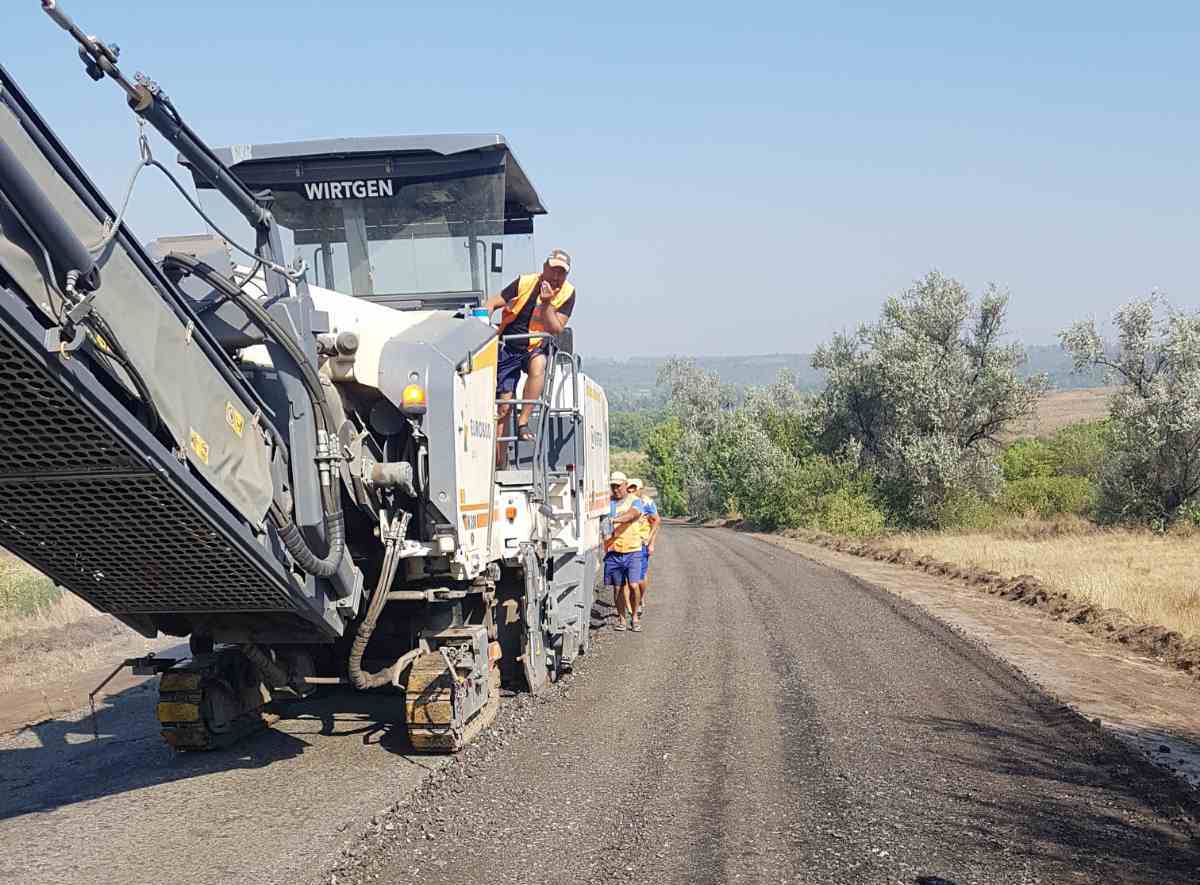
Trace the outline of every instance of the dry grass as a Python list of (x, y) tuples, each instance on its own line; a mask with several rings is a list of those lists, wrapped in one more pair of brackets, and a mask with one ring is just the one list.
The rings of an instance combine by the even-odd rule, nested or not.
[(1101, 529), (1079, 518), (1047, 522), (1019, 520), (985, 532), (900, 534), (889, 538), (892, 543), (957, 565), (995, 571), (1004, 576), (1033, 575), (1052, 588), (1097, 605), (1122, 610), (1138, 622), (1163, 626), (1187, 636), (1200, 638), (1200, 579), (1195, 568), (1200, 536), (1179, 534), (1158, 535), (1144, 530)]
[(34, 631), (56, 628), (100, 615), (95, 609), (74, 594), (61, 591), (47, 578), (11, 555), (0, 550), (0, 643)]
[(1066, 426), (1083, 421), (1092, 421), (1106, 418), (1109, 413), (1108, 400), (1115, 388), (1103, 387), (1051, 392), (1039, 402), (1036, 413), (1032, 418), (1016, 427), (1008, 434), (1011, 438), (1048, 436)]

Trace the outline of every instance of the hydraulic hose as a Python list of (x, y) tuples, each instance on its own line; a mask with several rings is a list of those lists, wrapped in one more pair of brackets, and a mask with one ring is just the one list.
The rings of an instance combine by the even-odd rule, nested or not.
[(344, 552), (345, 540), (342, 514), (340, 510), (325, 510), (324, 521), (328, 551), (325, 556), (319, 557), (314, 553), (297, 526), (276, 504), (272, 503), (270, 512), (276, 524), (281, 542), (302, 570), (317, 577), (328, 578), (336, 574)]
[(212, 267), (190, 255), (172, 252), (163, 259), (164, 267), (172, 266), (184, 272), (201, 278), (239, 306), (251, 321), (257, 325), (284, 350), (297, 366), (319, 419), (326, 431), (332, 431), (334, 425), (324, 391), (318, 374), (291, 334), (285, 329), (252, 297)]
[(354, 687), (362, 691), (392, 683), (397, 666), (403, 660), (377, 673), (366, 672), (362, 668), (363, 655), (376, 626), (378, 618), (387, 600), (387, 595), (402, 560), (400, 556), (401, 532), (387, 540), (378, 583), (370, 600), (365, 616), (358, 626), (350, 651), (348, 662), (348, 675)]
[(265, 650), (254, 644), (243, 644), (241, 648), (246, 657), (265, 679), (271, 688), (284, 687), (294, 687), (291, 675), (287, 669), (275, 661)]
[[(320, 377), (292, 335), (273, 318), (257, 301), (212, 267), (190, 255), (173, 252), (163, 258), (163, 267), (182, 274), (192, 274), (203, 280), (243, 310), (248, 318), (281, 347), (297, 367), (311, 402), (318, 429), (329, 436), (335, 432), (336, 426)], [(297, 525), (274, 501), (269, 512), (278, 529), (281, 541), (302, 570), (317, 577), (329, 578), (335, 575), (345, 551), (345, 530), (337, 496), (331, 484), (323, 484), (322, 496), (327, 552), (322, 556), (313, 551)]]

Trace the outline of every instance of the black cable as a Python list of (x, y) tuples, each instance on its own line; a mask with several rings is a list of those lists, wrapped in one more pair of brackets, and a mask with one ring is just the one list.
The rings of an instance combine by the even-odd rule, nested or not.
[(185, 199), (207, 224), (231, 246), (257, 262), (282, 275), (289, 280), (297, 279), (297, 274), (289, 269), (272, 261), (263, 258), (253, 251), (242, 246), (220, 228), (212, 220), (175, 177), (160, 161), (152, 158), (145, 163), (158, 169), (166, 176)]
[(99, 336), (104, 342), (104, 346), (94, 342), (97, 349), (107, 357), (111, 358), (124, 369), (136, 389), (148, 417), (143, 422), (151, 433), (156, 433), (162, 425), (161, 416), (153, 401), (149, 387), (140, 373), (135, 367), (107, 322), (94, 312), (84, 320), (84, 324), (92, 327), (94, 334)]
[[(100, 351), (120, 365), (134, 386), (146, 415), (143, 422), (151, 433), (157, 433), (161, 425), (161, 416), (153, 401), (150, 389), (143, 377), (133, 364), (109, 325), (93, 310), (81, 321), (82, 325), (91, 327), (94, 334), (102, 338), (107, 348), (96, 345)], [(54, 266), (49, 252), (37, 234), (21, 215), (6, 194), (0, 191), (6, 209), (24, 228), (26, 234), (41, 252), (46, 266), (43, 282), (60, 299), (54, 314), (60, 325), (67, 323), (61, 306), (71, 304), (71, 300), (60, 290), (54, 280)], [(51, 305), (55, 304), (54, 299), (50, 299)]]
[[(250, 320), (281, 347), (297, 367), (313, 407), (314, 419), (327, 438), (331, 437), (336, 426), (319, 376), (292, 335), (275, 320), (254, 298), (235, 286), (234, 282), (194, 256), (172, 252), (163, 258), (164, 270), (195, 275), (242, 309)], [(320, 577), (333, 577), (345, 552), (345, 529), (340, 506), (340, 498), (331, 484), (322, 488), (321, 496), (326, 536), (327, 551), (322, 557), (314, 552), (293, 520), (273, 501), (269, 512), (278, 529), (280, 540), (296, 562), (305, 572)]]
[(233, 282), (210, 266), (191, 255), (173, 252), (163, 258), (164, 267), (172, 266), (200, 278), (238, 305), (261, 330), (283, 348), (300, 372), (301, 378), (308, 392), (323, 430), (331, 433), (335, 426), (319, 375), (292, 335), (273, 318), (254, 298), (235, 286)]

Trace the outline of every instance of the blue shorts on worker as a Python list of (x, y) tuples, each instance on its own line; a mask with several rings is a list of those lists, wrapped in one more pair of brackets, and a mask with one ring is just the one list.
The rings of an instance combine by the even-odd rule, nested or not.
[(640, 550), (627, 553), (608, 552), (605, 556), (605, 586), (620, 586), (623, 582), (638, 583), (644, 581), (647, 577), (650, 556), (648, 546), (643, 546)]
[(500, 350), (497, 368), (497, 394), (515, 394), (521, 374), (528, 374), (530, 360), (536, 355), (545, 355), (548, 351), (548, 346), (545, 340), (533, 350), (526, 349), (526, 342), (522, 340), (514, 345), (504, 344)]
[(620, 587), (627, 583), (636, 583), (642, 580), (641, 573), (643, 557), (641, 551), (635, 551), (624, 553), (610, 551), (605, 554), (604, 565), (604, 582), (606, 586), (615, 587)]

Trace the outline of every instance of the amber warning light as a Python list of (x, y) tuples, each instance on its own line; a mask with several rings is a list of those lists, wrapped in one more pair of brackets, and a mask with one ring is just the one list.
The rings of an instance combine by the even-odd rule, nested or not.
[(404, 414), (412, 416), (425, 414), (427, 405), (425, 389), (419, 384), (409, 384), (403, 389), (401, 410)]

